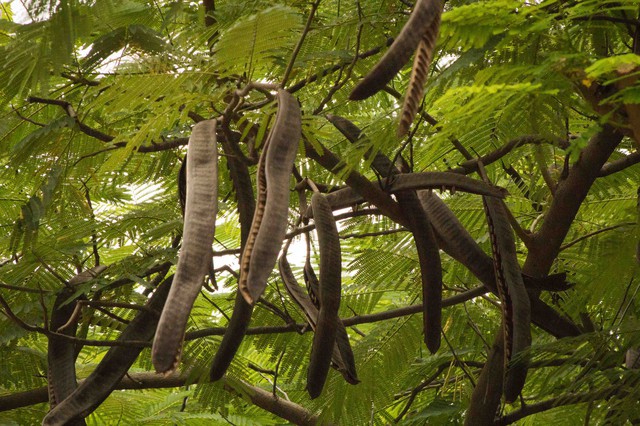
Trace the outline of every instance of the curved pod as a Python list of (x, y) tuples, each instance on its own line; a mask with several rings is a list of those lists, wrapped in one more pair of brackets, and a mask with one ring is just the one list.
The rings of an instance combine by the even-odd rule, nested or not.
[[(285, 285), (285, 288), (291, 297), (302, 310), (311, 328), (315, 331), (318, 317), (319, 310), (310, 298), (298, 284), (296, 279), (284, 254), (279, 259), (278, 264), (281, 277)], [(343, 376), (347, 382), (354, 385), (359, 383), (356, 370), (354, 355), (350, 344), (348, 335), (343, 323), (339, 319), (336, 334), (336, 343), (333, 349), (332, 358), (333, 365)]]
[[(415, 54), (409, 85), (406, 91), (405, 97), (401, 111), (399, 127), (396, 134), (401, 137), (407, 134), (410, 126), (414, 119), (424, 94), (424, 86), (426, 82), (430, 65), (433, 58), (435, 47), (439, 32), (441, 13), (437, 13), (423, 35), (418, 44)], [(441, 2), (437, 0), (432, 2), (438, 4)]]
[(363, 100), (373, 95), (383, 88), (393, 78), (409, 59), (430, 27), (434, 25), (434, 21), (439, 18), (442, 11), (441, 0), (418, 0), (410, 17), (390, 47), (380, 60), (352, 91), (349, 99), (356, 100)]
[[(57, 336), (49, 336), (47, 352), (47, 359), (48, 369), (47, 374), (50, 406), (54, 407), (70, 395), (77, 387), (75, 365), (77, 355), (76, 344), (72, 341), (63, 339)], [(99, 265), (79, 273), (69, 280), (69, 287), (64, 288), (55, 299), (50, 320), (50, 330), (70, 336), (75, 337), (77, 328), (77, 318), (74, 320), (74, 312), (78, 307), (77, 302), (81, 299), (86, 299), (83, 294), (71, 300), (77, 286), (87, 282), (101, 274), (107, 267), (103, 265)], [(84, 424), (84, 421), (77, 421), (76, 424)]]
[(320, 263), (319, 308), (310, 361), (307, 373), (307, 390), (312, 399), (319, 396), (326, 380), (335, 343), (339, 319), (338, 313), (341, 295), (341, 255), (339, 238), (337, 229), (330, 205), (325, 196), (319, 193), (314, 193), (311, 199), (311, 205), (314, 212), (314, 217), (320, 250)]
[(529, 297), (525, 287), (517, 257), (514, 236), (508, 221), (504, 206), (501, 201), (488, 197), (483, 198), (492, 246), (497, 286), (503, 309), (504, 357), (505, 366), (504, 393), (506, 402), (513, 402), (521, 391), (527, 375), (527, 362), (523, 359), (513, 361), (514, 357), (531, 345), (530, 323), (531, 319), (531, 310)]
[(197, 123), (194, 127), (188, 143), (186, 172), (187, 178), (183, 238), (183, 242), (178, 261), (174, 282), (161, 315), (152, 349), (152, 360), (157, 372), (166, 373), (173, 371), (179, 362), (187, 321), (196, 298), (200, 290), (211, 259), (211, 248), (215, 231), (215, 221), (217, 210), (217, 169), (216, 120), (208, 120)]
[(281, 89), (277, 93), (278, 108), (275, 123), (268, 136), (259, 161), (257, 176), (258, 194), (256, 207), (250, 233), (242, 255), (239, 284), (239, 290), (247, 303), (253, 305), (263, 293), (269, 276), (275, 265), (286, 231), (289, 202), (289, 180), (301, 135), (301, 113), (297, 100), (289, 93)]
[[(72, 393), (49, 412), (43, 420), (43, 426), (58, 426), (69, 425), (89, 415), (109, 396), (137, 358), (143, 347), (139, 346), (133, 347), (126, 345), (112, 346), (95, 369)], [(158, 313), (162, 308), (168, 295), (174, 276), (172, 275), (164, 280), (149, 299), (145, 305), (148, 309), (140, 310), (117, 339), (117, 342), (148, 341), (153, 335), (158, 319)]]

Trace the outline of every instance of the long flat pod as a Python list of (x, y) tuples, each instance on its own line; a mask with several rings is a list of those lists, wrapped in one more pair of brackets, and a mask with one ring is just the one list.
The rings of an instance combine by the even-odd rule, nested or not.
[[(52, 408), (61, 402), (77, 388), (75, 362), (77, 355), (76, 345), (73, 341), (50, 335), (47, 350), (47, 362), (48, 368), (47, 373), (50, 404)], [(98, 266), (88, 269), (74, 276), (69, 282), (69, 287), (63, 289), (55, 299), (50, 320), (50, 327), (52, 331), (75, 337), (78, 323), (75, 321), (67, 325), (75, 310), (77, 300), (85, 296), (80, 296), (70, 301), (75, 291), (75, 286), (89, 281), (97, 276), (107, 268), (103, 264)], [(84, 420), (79, 420), (75, 424), (84, 424)], [(63, 330), (59, 329), (64, 326)]]
[(341, 259), (340, 244), (336, 225), (331, 208), (324, 195), (320, 193), (314, 193), (311, 200), (320, 250), (320, 276), (319, 297), (320, 307), (313, 342), (310, 361), (307, 373), (307, 390), (312, 399), (319, 396), (326, 380), (335, 343), (337, 326), (339, 319), (338, 313), (341, 295)]
[[(47, 376), (49, 395), (49, 403), (52, 408), (73, 392), (77, 386), (75, 366), (76, 354), (74, 342), (55, 336), (50, 336), (47, 349), (47, 363), (48, 367)], [(75, 299), (69, 302), (69, 298), (74, 294), (73, 288), (65, 288), (56, 297), (51, 315), (50, 329), (56, 331), (69, 321), (75, 309), (76, 303)], [(75, 322), (62, 331), (64, 334), (75, 337), (77, 328), (77, 322)]]
[[(43, 426), (61, 426), (78, 419), (84, 418), (96, 409), (112, 392), (134, 362), (143, 348), (126, 346), (113, 346), (102, 359), (93, 372), (76, 388), (74, 392), (61, 402), (46, 415), (43, 421)], [(158, 321), (158, 315), (166, 301), (174, 276), (172, 275), (163, 281), (150, 298), (145, 306), (149, 309), (140, 310), (117, 339), (118, 342), (137, 341), (147, 341), (153, 337)]]
[(210, 371), (210, 380), (215, 381), (221, 379), (229, 367), (245, 335), (250, 322), (253, 310), (253, 306), (247, 303), (240, 293), (237, 291), (234, 306), (233, 313), (229, 322), (221, 343), (215, 356)]
[(427, 78), (429, 67), (433, 58), (437, 39), (438, 39), (442, 8), (440, 0), (436, 0), (432, 3), (438, 3), (440, 6), (440, 12), (435, 15), (431, 23), (426, 27), (415, 51), (414, 60), (408, 87), (406, 91), (400, 115), (400, 123), (396, 134), (401, 137), (407, 134), (410, 126), (413, 121), (423, 97), (424, 92), (424, 88)]
[(495, 424), (496, 412), (495, 408), (499, 405), (503, 386), (504, 368), (503, 358), (504, 350), (504, 335), (498, 332), (472, 394), (470, 402), (465, 417), (465, 426), (490, 426)]
[[(297, 281), (286, 258), (286, 254), (284, 252), (279, 259), (278, 264), (281, 277), (285, 285), (285, 289), (302, 310), (311, 328), (315, 331), (318, 317), (319, 310)], [(343, 376), (346, 381), (351, 384), (358, 384), (359, 380), (356, 373), (355, 360), (351, 347), (346, 329), (339, 319), (336, 334), (336, 342), (332, 354), (332, 361), (333, 365)]]
[(266, 287), (267, 279), (276, 262), (286, 231), (289, 201), (289, 179), (301, 135), (301, 112), (296, 99), (287, 91), (280, 89), (277, 94), (278, 108), (274, 125), (267, 138), (258, 166), (258, 197), (250, 234), (242, 254), (239, 284), (239, 290), (247, 302), (252, 305), (256, 302)]
[(379, 91), (393, 78), (409, 59), (428, 29), (440, 15), (442, 11), (441, 0), (418, 0), (410, 17), (390, 47), (379, 61), (351, 92), (350, 99), (355, 100), (366, 99)]
[(186, 197), (182, 247), (180, 252), (174, 283), (159, 322), (152, 349), (152, 360), (157, 372), (166, 373), (175, 369), (179, 363), (187, 321), (208, 269), (215, 230), (215, 220), (217, 212), (217, 169), (216, 120), (207, 120), (197, 123), (194, 127), (188, 143), (186, 173)]
[(439, 250), (432, 226), (427, 215), (423, 209), (415, 191), (402, 191), (397, 194), (398, 201), (404, 210), (409, 221), (418, 256), (421, 277), (423, 308), (423, 320), (424, 340), (430, 352), (434, 353), (439, 349), (441, 340), (441, 321), (442, 283), (442, 271)]
[[(399, 190), (396, 195), (398, 203), (404, 211), (412, 233), (419, 261), (422, 288), (424, 340), (430, 352), (434, 353), (440, 348), (441, 334), (442, 269), (438, 245), (428, 216), (422, 207), (415, 190)], [(378, 152), (373, 158), (371, 165), (374, 170), (390, 182), (401, 176), (400, 172), (387, 157)], [(361, 135), (360, 129), (348, 120), (341, 117), (329, 114), (327, 118), (350, 142), (355, 143)], [(373, 152), (366, 152), (366, 156), (371, 157)]]
[[(221, 343), (214, 358), (210, 371), (210, 380), (215, 381), (221, 379), (227, 370), (245, 335), (251, 319), (253, 307), (246, 302), (241, 294), (237, 290), (233, 311)], [(227, 155), (226, 159), (236, 192), (240, 225), (241, 247), (245, 247), (249, 239), (256, 203), (254, 198), (248, 166), (233, 155), (233, 150), (229, 141), (223, 140), (222, 145)]]
[[(348, 383), (353, 384), (359, 383), (357, 376), (355, 364), (355, 358), (353, 354), (346, 329), (340, 318), (337, 319), (336, 340), (332, 361), (337, 369), (343, 376)], [(317, 310), (319, 306), (320, 283), (314, 271), (310, 261), (309, 252), (304, 267), (304, 278), (308, 293), (312, 298)], [(315, 331), (315, 323), (313, 326)]]
[(391, 192), (412, 189), (416, 190), (421, 189), (436, 189), (440, 188), (454, 190), (459, 190), (463, 192), (500, 198), (504, 198), (508, 193), (505, 189), (462, 175), (456, 173), (446, 172), (420, 172), (416, 173), (404, 173), (393, 177), (390, 182), (385, 182), (385, 184)]
[(514, 357), (530, 346), (531, 342), (530, 324), (531, 320), (531, 310), (529, 297), (523, 282), (522, 276), (517, 258), (514, 237), (502, 202), (488, 197), (483, 197), (485, 204), (492, 242), (497, 285), (503, 305), (504, 314), (505, 352), (505, 373), (504, 394), (507, 402), (513, 402), (523, 387), (527, 372), (526, 360), (514, 361)]
[[(530, 346), (531, 342), (530, 324), (531, 320), (531, 309), (529, 297), (523, 282), (521, 270), (517, 259), (515, 241), (504, 205), (500, 200), (483, 196), (483, 202), (486, 214), (493, 254), (496, 282), (503, 309), (504, 357), (505, 368), (504, 393), (506, 402), (513, 402), (521, 391), (527, 375), (527, 361), (522, 359), (512, 363), (514, 357)], [(480, 162), (480, 172), (486, 181), (486, 175)]]
[[(447, 172), (420, 172), (418, 173), (395, 174), (390, 178), (382, 180), (382, 184), (386, 191), (396, 194), (402, 191), (429, 189), (447, 189), (499, 198), (504, 198), (507, 193), (505, 189), (476, 180), (463, 175)], [(326, 195), (329, 202), (333, 209), (338, 209), (361, 203), (365, 199), (350, 187), (346, 187), (330, 193)], [(307, 216), (312, 218), (312, 211), (308, 208)]]

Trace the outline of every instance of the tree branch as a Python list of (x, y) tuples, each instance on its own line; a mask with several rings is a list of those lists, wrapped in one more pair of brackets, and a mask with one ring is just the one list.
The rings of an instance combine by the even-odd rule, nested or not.
[[(81, 132), (89, 136), (104, 142), (112, 142), (115, 137), (102, 132), (85, 124), (77, 118), (77, 114), (69, 102), (62, 100), (41, 98), (31, 96), (26, 101), (33, 103), (40, 103), (60, 106), (69, 117), (73, 118)], [(175, 138), (175, 139), (158, 143), (152, 141), (150, 145), (144, 145), (137, 148), (136, 152), (156, 152), (173, 149), (177, 147), (187, 145), (189, 138)], [(111, 148), (118, 148), (126, 146), (128, 142), (119, 142), (114, 144)]]
[[(351, 60), (341, 62), (329, 68), (312, 75), (294, 84), (287, 89), (290, 93), (294, 93), (304, 88), (307, 84), (315, 82), (320, 78), (332, 73), (338, 71), (350, 63), (354, 61), (354, 59), (349, 59)], [(393, 42), (393, 38), (388, 38), (385, 45), (376, 47), (355, 56), (355, 60), (362, 59), (378, 54), (383, 48), (390, 46)]]
[(409, 224), (399, 206), (388, 194), (378, 188), (361, 174), (353, 170), (348, 171), (344, 177), (345, 164), (334, 154), (325, 147), (322, 147), (322, 154), (318, 153), (315, 149), (309, 142), (305, 141), (305, 150), (308, 157), (314, 160), (327, 170), (341, 178), (355, 191), (372, 204), (379, 208), (382, 213), (401, 225), (408, 227)]
[(620, 224), (614, 225), (597, 230), (577, 238), (574, 240), (561, 246), (560, 251), (565, 250), (578, 243), (581, 241), (601, 233), (616, 229), (622, 227), (629, 226), (633, 226), (637, 224), (634, 222), (626, 222)]
[(603, 177), (623, 170), (636, 164), (640, 163), (640, 151), (637, 151), (629, 155), (620, 159), (604, 164), (600, 170), (599, 177)]
[(591, 138), (586, 148), (582, 151), (578, 160), (570, 170), (567, 178), (559, 182), (556, 193), (548, 212), (538, 232), (533, 234), (529, 252), (523, 267), (523, 273), (535, 277), (546, 276), (559, 252), (562, 243), (569, 230), (582, 203), (586, 197), (593, 183), (599, 175), (600, 170), (622, 139), (623, 135), (610, 125), (605, 125), (603, 129)]
[[(247, 399), (257, 406), (295, 424), (304, 425), (315, 425), (318, 417), (296, 403), (279, 398), (271, 393), (260, 388), (234, 379), (233, 381), (224, 377), (224, 389), (233, 394)], [(122, 390), (155, 389), (180, 387), (188, 384), (189, 372), (177, 373), (166, 376), (148, 372), (129, 374), (122, 378), (115, 389)], [(46, 402), (48, 398), (48, 391), (46, 386), (31, 390), (4, 396), (0, 396), (0, 412)], [(83, 380), (79, 380), (78, 385), (82, 384)]]
[(624, 379), (620, 384), (614, 385), (595, 391), (580, 393), (571, 393), (562, 395), (537, 403), (524, 405), (518, 410), (510, 413), (502, 417), (496, 421), (495, 425), (507, 425), (515, 422), (518, 420), (533, 414), (549, 410), (557, 407), (594, 401), (608, 398), (618, 393), (624, 386)]
[(516, 148), (528, 144), (532, 144), (537, 145), (545, 143), (556, 145), (563, 149), (567, 149), (570, 145), (566, 140), (559, 138), (552, 139), (541, 135), (524, 135), (511, 140), (499, 148), (481, 157), (465, 161), (455, 168), (449, 171), (464, 174), (469, 174), (478, 171), (478, 162), (480, 161), (486, 166), (499, 160)]

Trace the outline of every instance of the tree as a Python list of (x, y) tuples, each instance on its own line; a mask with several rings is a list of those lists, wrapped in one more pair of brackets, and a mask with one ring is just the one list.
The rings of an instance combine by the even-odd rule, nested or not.
[[(15, 20), (15, 2), (1, 2), (0, 134), (1, 182), (0, 352), (0, 415), (8, 424), (36, 424), (56, 404), (82, 403), (89, 423), (243, 423), (436, 424), (440, 423), (507, 424), (526, 418), (538, 423), (579, 421), (616, 424), (638, 420), (638, 260), (638, 164), (640, 160), (639, 1), (565, 1), (446, 1), (432, 66), (407, 135), (397, 136), (399, 108), (410, 81), (410, 62), (380, 92), (362, 101), (349, 100), (349, 94), (380, 58), (407, 21), (413, 5), (403, 1), (232, 2), (58, 1), (27, 1), (28, 19)], [(282, 86), (300, 103), (302, 132), (291, 178), (287, 236), (294, 280), (322, 266), (314, 222), (303, 214), (314, 187), (331, 202), (348, 192), (347, 209), (334, 212), (340, 235), (342, 263), (331, 267), (343, 277), (340, 316), (348, 332), (360, 383), (353, 386), (332, 370), (319, 398), (310, 399), (305, 390), (313, 336), (304, 313), (287, 292), (276, 267), (252, 313), (246, 336), (223, 379), (210, 383), (209, 371), (235, 306), (244, 303), (236, 293), (239, 256), (253, 217), (256, 166), (282, 100), (273, 88)], [(191, 310), (180, 367), (166, 377), (153, 372), (150, 346), (183, 241), (178, 176), (194, 123), (217, 117), (218, 207), (212, 270)], [(527, 292), (499, 297), (500, 264)], [(532, 317), (514, 333), (531, 333), (531, 344), (514, 345), (513, 313)], [(441, 324), (437, 290), (440, 271), (443, 282)], [(507, 387), (525, 378), (522, 394)], [(504, 344), (513, 350), (505, 373)], [(50, 398), (45, 386), (54, 383)]]

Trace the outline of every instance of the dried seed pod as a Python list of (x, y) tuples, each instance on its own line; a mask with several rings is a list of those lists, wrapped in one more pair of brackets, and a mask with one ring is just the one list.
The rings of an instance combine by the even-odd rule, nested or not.
[(400, 174), (391, 178), (390, 182), (384, 182), (390, 192), (394, 192), (402, 190), (412, 189), (416, 190), (421, 189), (445, 189), (470, 193), (498, 198), (504, 198), (508, 193), (504, 188), (498, 187), (464, 175), (450, 172), (420, 172), (418, 173), (408, 173)]
[(203, 283), (203, 278), (208, 271), (211, 255), (211, 248), (215, 231), (215, 221), (217, 210), (217, 167), (216, 120), (207, 120), (196, 124), (189, 139), (186, 172), (187, 177), (183, 240), (176, 271), (175, 280), (159, 322), (152, 349), (152, 360), (157, 372), (166, 373), (173, 371), (179, 363), (183, 340), (187, 322), (191, 309)]
[(435, 20), (439, 20), (442, 10), (441, 0), (418, 0), (410, 17), (390, 47), (379, 61), (351, 92), (350, 99), (355, 100), (366, 99), (379, 91), (393, 78), (409, 59), (420, 42), (433, 25)]
[[(310, 326), (315, 332), (319, 310), (316, 305), (298, 284), (286, 258), (286, 253), (283, 253), (278, 262), (279, 269), (281, 277), (285, 285), (285, 288), (292, 298), (300, 307), (305, 315)], [(347, 332), (341, 320), (339, 320), (336, 335), (336, 343), (333, 349), (332, 356), (332, 361), (333, 365), (343, 376), (347, 382), (354, 385), (359, 383), (356, 371), (355, 360)]]
[(341, 256), (338, 232), (330, 205), (322, 193), (314, 193), (311, 200), (320, 250), (320, 273), (319, 298), (320, 305), (307, 376), (307, 390), (312, 399), (319, 396), (326, 380), (336, 339), (336, 335), (339, 319), (338, 313), (341, 295)]
[(278, 90), (278, 108), (275, 123), (268, 136), (259, 161), (257, 176), (258, 196), (250, 233), (242, 254), (240, 271), (239, 290), (247, 302), (253, 306), (264, 291), (268, 277), (274, 266), (286, 232), (289, 201), (289, 179), (301, 135), (301, 113), (297, 100), (289, 93), (284, 90)]
[(503, 356), (504, 352), (504, 335), (500, 332), (496, 337), (472, 394), (465, 418), (465, 426), (489, 425), (493, 425), (496, 417), (496, 409), (499, 405), (503, 386), (504, 368)]
[(402, 191), (397, 194), (399, 202), (406, 214), (414, 240), (418, 256), (421, 277), (423, 308), (423, 320), (424, 340), (430, 352), (435, 353), (439, 349), (441, 341), (441, 329), (442, 275), (441, 261), (437, 242), (429, 219), (422, 207), (415, 191)]
[[(386, 191), (393, 194), (397, 194), (403, 191), (440, 188), (454, 188), (458, 191), (490, 196), (496, 198), (504, 198), (508, 192), (503, 188), (499, 187), (455, 173), (447, 172), (422, 172), (418, 173), (394, 174), (391, 177), (383, 180), (382, 185)], [(346, 187), (330, 193), (326, 195), (331, 207), (335, 210), (364, 202), (365, 199), (350, 187)], [(313, 209), (307, 208), (306, 217), (313, 217)]]
[[(43, 426), (61, 426), (70, 424), (89, 415), (109, 396), (136, 360), (143, 347), (132, 347), (128, 345), (112, 346), (91, 374), (76, 388), (74, 392), (61, 402), (47, 414), (43, 420)], [(147, 309), (140, 310), (117, 339), (118, 342), (147, 341), (153, 337), (158, 320), (158, 314), (162, 309), (170, 289), (174, 275), (166, 279), (158, 287), (145, 305)]]
[[(429, 67), (433, 58), (435, 47), (439, 32), (441, 12), (436, 14), (419, 42), (415, 53), (411, 76), (404, 100), (400, 115), (400, 120), (397, 135), (401, 137), (407, 134), (410, 126), (414, 119), (423, 96), (425, 83), (427, 79)], [(434, 3), (439, 3), (439, 1), (434, 1)]]
[[(492, 247), (497, 289), (502, 303), (503, 315), (504, 350), (505, 374), (503, 391), (507, 402), (513, 402), (521, 391), (527, 376), (527, 361), (523, 359), (514, 360), (514, 358), (529, 347), (531, 343), (530, 323), (531, 319), (531, 309), (529, 297), (523, 282), (522, 275), (517, 258), (515, 242), (512, 230), (510, 226), (504, 204), (495, 198), (483, 196), (483, 200)], [(485, 182), (487, 179), (483, 166), (479, 162), (479, 170)]]
[(251, 319), (253, 307), (247, 303), (239, 292), (236, 295), (233, 313), (228, 325), (222, 341), (214, 358), (210, 372), (210, 380), (215, 381), (220, 380), (227, 370), (241, 343), (245, 335)]
[[(47, 371), (49, 398), (51, 408), (55, 407), (72, 393), (77, 387), (75, 364), (77, 355), (76, 344), (72, 341), (52, 335), (49, 339), (47, 350), (47, 361), (48, 367)], [(102, 264), (95, 267), (88, 269), (73, 277), (69, 282), (70, 287), (64, 288), (56, 297), (53, 307), (49, 326), (50, 330), (70, 336), (75, 337), (77, 328), (77, 316), (73, 314), (77, 308), (77, 300), (84, 299), (84, 295), (78, 296), (73, 300), (69, 300), (75, 292), (75, 286), (90, 281), (108, 268)], [(75, 424), (84, 424), (84, 420), (79, 420)]]

